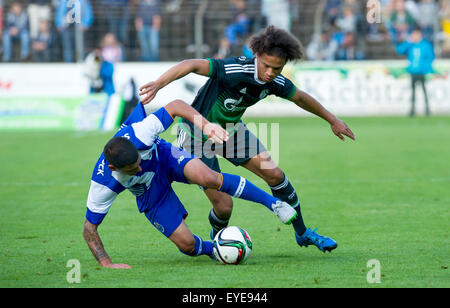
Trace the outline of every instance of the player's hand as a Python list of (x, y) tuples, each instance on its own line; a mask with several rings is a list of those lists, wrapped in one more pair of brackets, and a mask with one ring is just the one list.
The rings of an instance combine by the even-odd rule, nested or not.
[(338, 137), (343, 141), (345, 141), (344, 135), (348, 137), (353, 140), (355, 140), (355, 137), (353, 133), (347, 125), (341, 120), (337, 119), (331, 124), (331, 128), (334, 134)]
[(222, 144), (228, 140), (229, 135), (227, 131), (219, 125), (215, 123), (208, 123), (203, 127), (203, 131), (206, 136), (214, 142), (212, 143), (218, 143)]
[(141, 98), (141, 102), (143, 105), (147, 104), (153, 100), (159, 90), (159, 87), (157, 83), (153, 81), (144, 85), (139, 88), (139, 96), (141, 96), (141, 97), (145, 95), (145, 97)]
[(108, 268), (125, 269), (131, 269), (131, 266), (130, 266), (126, 264), (117, 264), (109, 263), (111, 264), (101, 265), (104, 267)]

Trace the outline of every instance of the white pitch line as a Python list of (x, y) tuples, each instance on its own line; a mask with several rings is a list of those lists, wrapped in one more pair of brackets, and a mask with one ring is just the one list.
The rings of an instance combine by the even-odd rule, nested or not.
[[(394, 183), (404, 183), (427, 182), (450, 182), (450, 177), (444, 177), (428, 178), (423, 177), (419, 178), (399, 178), (379, 179), (381, 178), (373, 179), (333, 179), (311, 180), (306, 179), (304, 180), (290, 180), (291, 183), (296, 184), (371, 184)], [(55, 182), (50, 181), (46, 182), (0, 182), (0, 186), (34, 186), (38, 187), (51, 186), (61, 186), (65, 187), (84, 186), (89, 186), (89, 182)], [(264, 184), (265, 182), (260, 179), (251, 181), (255, 184)]]

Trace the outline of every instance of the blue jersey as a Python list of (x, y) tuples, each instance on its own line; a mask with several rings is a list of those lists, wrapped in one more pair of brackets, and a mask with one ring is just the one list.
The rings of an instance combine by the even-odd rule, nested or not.
[(153, 207), (160, 205), (172, 191), (170, 184), (174, 181), (186, 182), (182, 172), (185, 164), (190, 156), (183, 151), (175, 147), (157, 136), (166, 129), (174, 122), (171, 116), (163, 107), (147, 117), (142, 103), (138, 105), (133, 112), (115, 135), (127, 138), (135, 145), (141, 157), (140, 166), (143, 170), (133, 176), (127, 175), (118, 171), (113, 171), (108, 168), (108, 162), (102, 152), (93, 170), (90, 189), (88, 194), (86, 218), (93, 224), (100, 225), (118, 194), (127, 189), (135, 196), (139, 212), (147, 212)]

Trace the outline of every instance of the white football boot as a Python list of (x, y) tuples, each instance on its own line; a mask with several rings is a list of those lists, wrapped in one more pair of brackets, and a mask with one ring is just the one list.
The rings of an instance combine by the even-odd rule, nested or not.
[(284, 224), (291, 224), (292, 220), (294, 220), (298, 214), (294, 208), (287, 203), (279, 200), (274, 204), (272, 204), (272, 207), (273, 211), (280, 219)]

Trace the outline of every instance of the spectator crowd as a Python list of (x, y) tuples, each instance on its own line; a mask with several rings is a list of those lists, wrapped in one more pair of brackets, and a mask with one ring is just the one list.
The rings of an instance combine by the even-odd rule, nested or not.
[[(88, 50), (102, 48), (102, 56), (115, 62), (125, 60), (126, 56), (125, 47), (129, 42), (130, 30), (135, 32), (141, 54), (134, 60), (157, 61), (159, 56), (159, 31), (161, 23), (161, 5), (163, 0), (98, 0), (94, 2), (90, 0), (0, 0), (0, 52), (3, 62), (18, 61), (29, 61), (42, 62), (57, 61), (72, 62), (76, 60), (77, 46), (81, 46), (82, 59), (86, 56)], [(95, 12), (103, 12), (102, 24), (96, 21)], [(89, 31), (94, 27), (99, 27), (105, 30), (100, 36), (98, 31)], [(136, 14), (131, 14), (133, 8)], [(133, 31), (129, 26), (134, 26)]]
[(450, 0), (383, 0), (369, 1), (347, 0), (326, 0), (323, 12), (323, 20), (320, 31), (314, 35), (307, 47), (307, 55), (310, 60), (357, 60), (368, 59), (368, 45), (375, 43), (389, 43), (395, 51), (396, 46), (405, 41), (411, 40), (411, 34), (416, 30), (423, 34), (423, 38), (429, 42), (441, 57), (450, 57)]
[[(0, 0), (0, 54), (2, 62), (23, 61), (46, 62), (73, 62), (80, 58), (85, 59), (88, 54), (95, 50), (95, 54), (112, 63), (125, 60), (134, 61), (160, 61), (160, 38), (161, 28), (168, 26), (163, 19), (163, 11), (169, 11), (176, 15), (183, 0), (94, 0), (56, 0)], [(319, 31), (311, 32), (311, 38), (306, 41), (306, 51), (309, 60), (358, 60), (371, 58), (368, 52), (368, 44), (380, 42), (391, 42), (393, 47), (407, 40), (414, 30), (420, 29), (424, 38), (430, 42), (441, 57), (450, 57), (450, 0), (323, 0), (323, 12)], [(266, 25), (271, 24), (294, 33), (293, 23), (306, 0), (221, 0), (228, 3), (231, 18), (216, 42), (206, 42), (211, 46), (217, 45), (209, 55), (222, 58), (238, 54), (251, 56), (251, 52), (246, 45), (247, 39), (254, 33)], [(375, 21), (367, 21), (375, 13)], [(188, 0), (197, 5), (200, 0)], [(98, 17), (98, 12), (103, 12), (102, 18)], [(254, 7), (259, 7), (255, 15)], [(130, 53), (130, 48), (137, 51)], [(301, 24), (301, 20), (295, 24)]]

